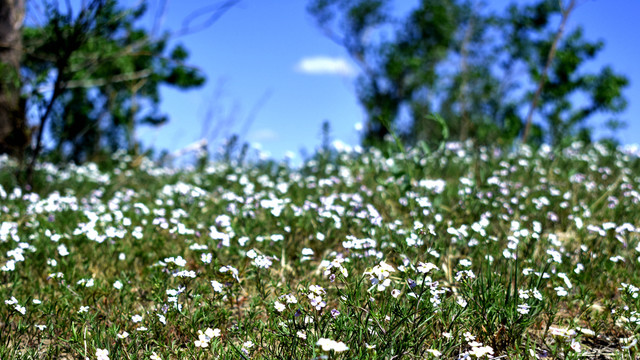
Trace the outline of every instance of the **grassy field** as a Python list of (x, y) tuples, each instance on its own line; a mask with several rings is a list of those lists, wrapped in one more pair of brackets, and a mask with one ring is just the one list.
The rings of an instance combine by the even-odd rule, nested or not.
[(16, 187), (12, 176), (14, 163), (0, 159), (0, 359), (477, 359), (630, 359), (639, 358), (640, 312), (640, 161), (637, 156), (599, 146), (576, 146), (561, 151), (521, 149), (508, 153), (493, 149), (472, 149), (452, 142), (434, 154), (416, 150), (388, 157), (378, 151), (359, 153), (321, 153), (298, 168), (272, 162), (240, 165), (233, 161), (213, 163), (198, 170), (159, 168), (146, 159), (119, 157), (116, 168), (100, 171), (95, 165), (61, 168), (43, 164), (36, 174), (36, 193)]

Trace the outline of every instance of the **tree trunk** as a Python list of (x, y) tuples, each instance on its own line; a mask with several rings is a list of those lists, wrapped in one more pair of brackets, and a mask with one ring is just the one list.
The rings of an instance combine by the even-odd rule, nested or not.
[(25, 14), (25, 0), (0, 0), (0, 154), (6, 153), (21, 159), (29, 141), (24, 102), (21, 98), (20, 93), (21, 84), (20, 77), (20, 61), (22, 53), (21, 28)]
[[(557, 50), (557, 47), (563, 35), (569, 16), (577, 5), (577, 0), (571, 0), (567, 8), (565, 9), (561, 9), (562, 17), (559, 27), (555, 35), (550, 49), (548, 54), (546, 63), (539, 80), (536, 91), (533, 96), (525, 123), (525, 127), (521, 139), (522, 143), (526, 143), (529, 132), (532, 124), (533, 114), (538, 104), (540, 98), (549, 72)], [(562, 6), (562, 2), (560, 2), (560, 6)]]

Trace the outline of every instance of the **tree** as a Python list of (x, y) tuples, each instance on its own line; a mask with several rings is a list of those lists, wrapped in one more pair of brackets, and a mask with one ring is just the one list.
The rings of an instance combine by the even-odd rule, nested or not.
[[(344, 47), (363, 69), (363, 75), (359, 77), (357, 85), (358, 96), (369, 117), (365, 137), (365, 144), (372, 145), (384, 139), (403, 107), (410, 104), (417, 105), (417, 99), (431, 93), (439, 78), (435, 68), (446, 57), (455, 29), (455, 10), (448, 0), (422, 1), (418, 8), (412, 12), (402, 24), (393, 27), (398, 21), (389, 16), (390, 8), (390, 1), (376, 0), (317, 0), (311, 2), (308, 8), (322, 30), (333, 40)], [(390, 34), (371, 34), (374, 28), (386, 28)]]
[(499, 61), (500, 45), (496, 41), (494, 34), (500, 20), (494, 15), (485, 13), (481, 4), (475, 1), (449, 2), (455, 11), (453, 34), (449, 40), (446, 53), (435, 67), (438, 72), (437, 82), (432, 86), (430, 95), (418, 97), (411, 104), (411, 114), (413, 118), (408, 135), (411, 140), (438, 143), (444, 139), (441, 125), (433, 117), (425, 116), (431, 112), (438, 112), (447, 122), (448, 136), (455, 140), (465, 141), (470, 138), (482, 144), (510, 141), (516, 137), (521, 127), (520, 121), (515, 116), (516, 106), (507, 96), (512, 88), (504, 78), (495, 72), (495, 64)]
[[(586, 72), (582, 69), (587, 62), (594, 59), (604, 46), (602, 41), (589, 41), (583, 38), (583, 27), (578, 27), (564, 36), (566, 23), (571, 13), (577, 5), (576, 0), (569, 0), (568, 4), (552, 0), (542, 0), (535, 4), (521, 7), (511, 5), (504, 20), (505, 45), (512, 64), (518, 61), (525, 64), (529, 78), (536, 84), (535, 91), (529, 87), (524, 99), (531, 100), (525, 121), (526, 126), (532, 123), (533, 114), (536, 110), (546, 128), (546, 140), (555, 146), (577, 139), (591, 141), (591, 128), (586, 121), (596, 113), (609, 113), (614, 115), (605, 125), (614, 127), (621, 123), (615, 116), (626, 108), (627, 102), (622, 93), (623, 89), (628, 85), (628, 80), (625, 76), (615, 73), (611, 67), (607, 66), (594, 73)], [(551, 20), (560, 16), (558, 28), (554, 28)], [(571, 100), (578, 96), (585, 98), (580, 105)], [(522, 140), (526, 140), (528, 133), (525, 128)]]
[[(370, 145), (381, 141), (391, 128), (398, 127), (398, 118), (409, 117), (409, 126), (403, 136), (409, 141), (439, 142), (442, 138), (441, 125), (429, 114), (438, 112), (446, 119), (450, 137), (455, 140), (473, 139), (477, 143), (509, 143), (524, 133), (523, 140), (536, 142), (547, 141), (559, 145), (564, 139), (589, 138), (588, 119), (597, 112), (619, 113), (627, 104), (621, 92), (629, 81), (608, 67), (596, 73), (585, 73), (583, 65), (594, 58), (604, 44), (585, 40), (580, 27), (564, 36), (566, 22), (575, 4), (574, 0), (564, 7), (556, 0), (542, 0), (526, 5), (512, 4), (504, 15), (487, 12), (479, 0), (423, 0), (403, 18), (390, 17), (392, 0), (311, 0), (308, 9), (324, 33), (344, 47), (364, 70), (357, 81), (357, 94), (369, 118), (364, 143)], [(587, 100), (579, 104), (573, 101), (577, 95)], [(610, 124), (620, 124), (619, 119), (612, 118)], [(529, 121), (535, 112), (538, 122)]]
[(24, 104), (20, 96), (20, 59), (22, 54), (21, 27), (25, 13), (25, 5), (24, 0), (0, 0), (0, 154), (7, 153), (13, 156), (21, 157), (23, 150), (28, 144), (28, 134), (24, 111)]
[[(53, 160), (81, 162), (116, 149), (136, 150), (135, 127), (142, 124), (159, 125), (169, 120), (159, 112), (159, 86), (166, 85), (187, 89), (204, 84), (205, 78), (197, 69), (187, 65), (188, 52), (180, 44), (169, 49), (168, 40), (207, 28), (240, 0), (221, 0), (199, 9), (186, 19), (178, 32), (155, 35), (163, 15), (158, 13), (151, 33), (136, 24), (146, 11), (145, 1), (131, 9), (119, 7), (117, 0), (86, 0), (75, 13), (69, 0), (60, 8), (57, 1), (28, 2), (25, 10), (25, 0), (0, 0), (0, 154), (5, 153), (21, 158), (31, 153), (31, 160), (26, 172), (29, 180), (39, 154), (45, 149)], [(45, 132), (49, 132), (53, 145), (45, 147), (43, 140)], [(27, 130), (27, 113), (34, 126)], [(29, 21), (22, 23), (26, 13), (31, 16)]]
[(136, 144), (134, 134), (135, 126), (142, 124), (158, 125), (167, 121), (167, 117), (159, 113), (159, 86), (166, 85), (187, 89), (202, 85), (205, 79), (199, 71), (184, 64), (189, 54), (180, 44), (167, 53), (168, 32), (157, 39), (152, 38), (146, 30), (136, 26), (136, 22), (144, 15), (146, 8), (144, 3), (133, 9), (121, 9), (115, 0), (93, 0), (74, 17), (70, 8), (63, 12), (50, 4), (47, 11), (50, 15), (45, 26), (27, 26), (23, 32), (25, 55), (21, 64), (27, 85), (29, 105), (38, 109), (41, 115), (34, 153), (38, 154), (42, 147), (41, 137), (44, 131), (49, 129), (55, 145), (52, 150), (59, 160), (81, 162), (92, 158), (103, 152), (109, 153), (121, 148), (132, 149)]

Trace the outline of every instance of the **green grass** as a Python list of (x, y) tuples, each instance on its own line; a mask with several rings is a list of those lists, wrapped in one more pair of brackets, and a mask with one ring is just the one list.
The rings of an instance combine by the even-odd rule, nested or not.
[(65, 168), (41, 166), (36, 175), (36, 193), (14, 187), (13, 162), (0, 160), (0, 345), (0, 359), (213, 359), (431, 359), (498, 358), (507, 359), (631, 359), (640, 356), (636, 341), (640, 333), (640, 166), (638, 157), (600, 146), (571, 148), (561, 151), (521, 149), (507, 153), (492, 149), (473, 149), (453, 143), (431, 155), (418, 150), (386, 157), (380, 152), (318, 154), (297, 169), (271, 162), (240, 166), (231, 162), (210, 164), (205, 169), (176, 171), (157, 167), (147, 160), (135, 159), (103, 172), (92, 166)]

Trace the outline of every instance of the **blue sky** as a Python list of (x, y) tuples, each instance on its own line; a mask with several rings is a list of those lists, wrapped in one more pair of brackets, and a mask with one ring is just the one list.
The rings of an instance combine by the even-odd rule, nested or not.
[[(204, 137), (212, 138), (214, 151), (223, 137), (239, 132), (248, 143), (257, 144), (275, 158), (282, 158), (288, 150), (299, 156), (300, 148), (311, 152), (320, 145), (320, 130), (323, 120), (330, 120), (333, 138), (351, 145), (358, 145), (360, 137), (355, 125), (364, 121), (364, 114), (359, 105), (355, 93), (354, 82), (358, 69), (342, 48), (325, 37), (316, 27), (305, 9), (307, 2), (302, 0), (244, 0), (225, 14), (209, 28), (177, 39), (190, 51), (189, 63), (202, 69), (208, 79), (205, 87), (185, 92), (163, 88), (161, 109), (170, 116), (170, 123), (158, 128), (138, 128), (137, 136), (147, 146), (174, 151), (182, 148)], [(640, 143), (640, 95), (640, 47), (638, 19), (640, 15), (640, 0), (583, 0), (570, 19), (569, 26), (583, 25), (586, 37), (591, 40), (602, 39), (606, 44), (598, 59), (589, 68), (596, 69), (605, 64), (611, 64), (616, 71), (629, 77), (631, 84), (625, 92), (630, 104), (622, 117), (630, 126), (617, 134), (623, 143)], [(169, 1), (163, 27), (172, 30), (179, 29), (184, 19), (195, 10), (211, 4), (211, 0)], [(501, 10), (509, 0), (488, 1), (490, 8)], [(415, 1), (396, 1), (404, 6)]]

